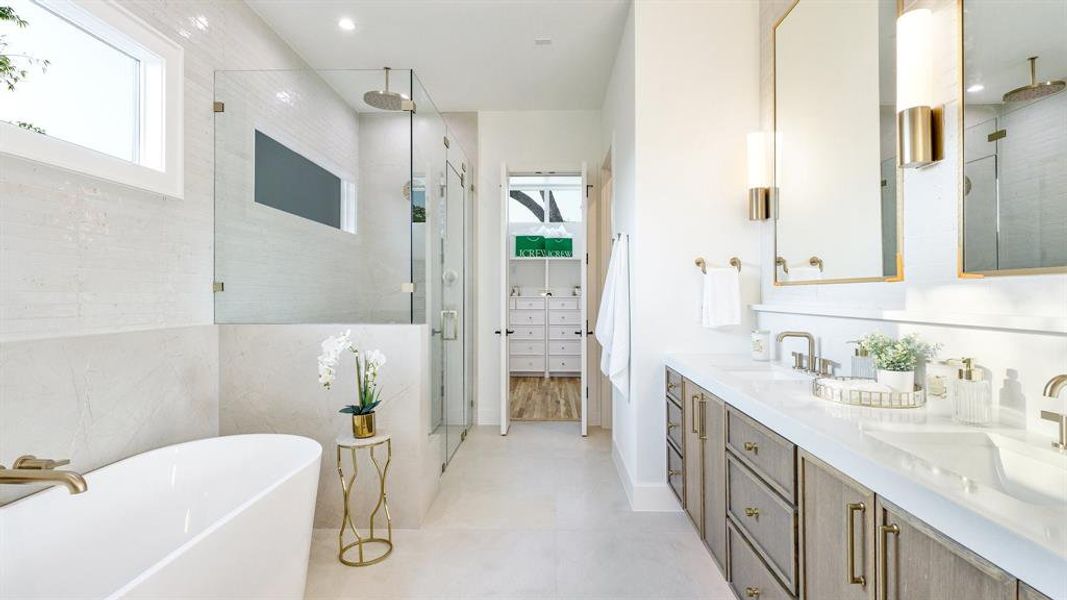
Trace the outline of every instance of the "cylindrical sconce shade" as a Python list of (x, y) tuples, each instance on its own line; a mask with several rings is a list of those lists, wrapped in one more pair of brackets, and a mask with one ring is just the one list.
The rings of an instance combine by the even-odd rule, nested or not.
[(748, 133), (747, 142), (747, 158), (748, 188), (769, 188), (771, 185), (769, 140), (769, 136), (763, 132)]
[(932, 12), (928, 9), (915, 9), (902, 14), (897, 20), (897, 38), (896, 42), (897, 54), (897, 112), (901, 112), (913, 107), (933, 105), (932, 76)]

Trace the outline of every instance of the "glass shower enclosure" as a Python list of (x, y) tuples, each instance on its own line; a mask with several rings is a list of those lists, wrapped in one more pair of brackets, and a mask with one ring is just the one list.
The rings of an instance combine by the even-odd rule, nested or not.
[(472, 423), (469, 262), (471, 243), (472, 164), (448, 129), (445, 119), (411, 70), (391, 69), (387, 95), (364, 95), (386, 90), (384, 69), (359, 70), (217, 70), (214, 82), (215, 322), (222, 324), (427, 324), (430, 351), (427, 435), (439, 438), (444, 464), (451, 459)]

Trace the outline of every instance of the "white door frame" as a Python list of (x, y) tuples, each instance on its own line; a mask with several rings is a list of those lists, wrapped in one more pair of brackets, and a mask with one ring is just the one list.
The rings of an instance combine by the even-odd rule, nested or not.
[(588, 220), (589, 188), (587, 173), (587, 166), (584, 161), (581, 166), (581, 181), (582, 185), (580, 195), (582, 206), (582, 226), (587, 229), (583, 239), (582, 249), (585, 255), (580, 257), (580, 281), (582, 294), (579, 303), (580, 307), (581, 375), (580, 379), (581, 433), (583, 437), (588, 435), (589, 394), (587, 358), (588, 354), (588, 335), (590, 330), (588, 320), (588, 304), (589, 300), (588, 271), (590, 237), (588, 233)]
[(507, 435), (510, 425), (510, 375), (508, 331), (509, 323), (509, 292), (510, 286), (509, 275), (510, 271), (509, 250), (509, 243), (510, 237), (508, 233), (510, 189), (509, 173), (506, 163), (502, 163), (500, 175), (501, 179), (501, 216), (500, 229), (501, 239), (499, 255), (501, 264), (499, 298), (500, 302), (499, 329), (499, 351), (501, 368), (500, 395), (500, 435)]

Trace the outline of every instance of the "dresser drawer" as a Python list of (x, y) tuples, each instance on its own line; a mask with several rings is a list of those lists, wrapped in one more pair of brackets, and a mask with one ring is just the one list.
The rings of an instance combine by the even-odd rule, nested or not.
[(580, 331), (581, 327), (574, 325), (553, 325), (548, 327), (548, 335), (550, 340), (571, 340), (578, 339), (580, 334), (575, 332)]
[(542, 354), (541, 356), (514, 356), (510, 358), (510, 371), (517, 372), (536, 372), (543, 373), (545, 369), (545, 358)]
[(796, 591), (797, 556), (796, 551), (797, 514), (793, 506), (785, 502), (738, 460), (727, 454), (727, 512), (738, 528), (746, 534), (753, 546), (759, 550), (772, 570), (791, 591)]
[(542, 310), (511, 310), (509, 315), (510, 325), (545, 325), (545, 312)]
[(728, 556), (729, 574), (728, 578), (736, 596), (743, 600), (753, 599), (762, 600), (792, 600), (793, 596), (781, 586), (752, 547), (732, 524), (728, 522), (726, 543)]
[(667, 395), (675, 399), (676, 401), (681, 402), (683, 392), (682, 387), (682, 376), (668, 367), (666, 370), (666, 381), (665, 388)]
[(575, 297), (552, 297), (548, 299), (548, 308), (551, 310), (579, 310), (579, 298)]
[(543, 356), (545, 349), (545, 343), (541, 341), (533, 341), (512, 339), (509, 343), (509, 349), (512, 356)]
[(684, 455), (683, 425), (683, 415), (680, 406), (676, 404), (674, 400), (668, 398), (666, 401), (667, 415), (666, 432), (668, 440), (674, 443), (675, 447)]
[(581, 314), (579, 311), (560, 310), (558, 311), (549, 311), (549, 323), (552, 325), (566, 325), (579, 326)]
[(545, 298), (541, 297), (511, 297), (509, 300), (509, 308), (513, 309), (530, 310), (543, 310), (545, 307)]
[(567, 341), (560, 341), (554, 340), (548, 343), (549, 356), (581, 355), (581, 342), (577, 340)]
[(513, 332), (510, 336), (510, 340), (537, 340), (539, 341), (544, 339), (545, 331), (544, 326), (513, 326)]
[(551, 356), (548, 361), (549, 372), (577, 372), (581, 370), (581, 356)]
[(680, 502), (684, 507), (685, 492), (684, 485), (684, 463), (682, 457), (675, 448), (668, 444), (667, 449), (668, 484)]
[(727, 447), (743, 462), (753, 470), (791, 503), (795, 503), (796, 461), (796, 446), (745, 415), (733, 409), (729, 409), (727, 419)]

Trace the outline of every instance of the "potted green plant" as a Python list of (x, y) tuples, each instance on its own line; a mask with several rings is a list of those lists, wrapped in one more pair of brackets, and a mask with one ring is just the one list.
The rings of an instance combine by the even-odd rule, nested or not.
[(375, 420), (375, 409), (381, 405), (381, 392), (377, 380), (381, 368), (386, 362), (386, 356), (379, 350), (361, 351), (352, 344), (350, 330), (335, 336), (329, 337), (321, 343), (322, 353), (318, 359), (319, 381), (328, 391), (336, 378), (336, 368), (342, 354), (347, 351), (355, 354), (355, 367), (357, 390), (357, 403), (344, 406), (338, 412), (351, 415), (352, 435), (360, 439), (374, 437), (376, 433)]
[(875, 332), (860, 340), (860, 346), (873, 358), (876, 369), (876, 380), (896, 392), (912, 392), (915, 388), (915, 371), (920, 364), (934, 357), (940, 348), (940, 344), (931, 344), (921, 341), (917, 334), (910, 334), (896, 340), (884, 334)]

